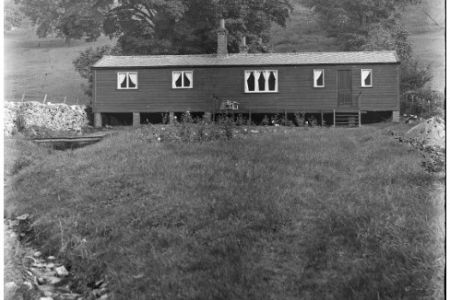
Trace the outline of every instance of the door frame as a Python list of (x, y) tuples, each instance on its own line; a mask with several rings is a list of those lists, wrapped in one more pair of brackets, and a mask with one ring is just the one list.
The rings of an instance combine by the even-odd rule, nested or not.
[[(347, 68), (345, 69), (337, 69), (336, 72), (336, 107), (353, 107), (353, 69), (351, 68)], [(340, 71), (349, 71), (350, 73), (351, 94), (351, 103), (349, 104), (340, 105), (339, 100), (339, 75)]]

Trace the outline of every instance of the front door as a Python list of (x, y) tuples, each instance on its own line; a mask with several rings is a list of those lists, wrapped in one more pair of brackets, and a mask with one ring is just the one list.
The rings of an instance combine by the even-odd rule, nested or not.
[(352, 71), (350, 70), (338, 70), (337, 75), (338, 97), (338, 106), (351, 106), (352, 104)]

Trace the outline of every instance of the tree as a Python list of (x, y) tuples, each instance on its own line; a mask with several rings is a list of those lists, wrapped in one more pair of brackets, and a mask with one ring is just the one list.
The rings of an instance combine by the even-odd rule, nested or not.
[(80, 39), (84, 37), (89, 41), (97, 39), (101, 34), (104, 17), (113, 4), (114, 0), (79, 0), (75, 1), (69, 0), (16, 0), (16, 3), (22, 6), (24, 14), (31, 19), (34, 25), (37, 25), (36, 33), (41, 38), (53, 33), (60, 37), (65, 38), (67, 43), (72, 39)]
[(83, 85), (85, 92), (88, 96), (92, 96), (93, 76), (91, 69), (92, 64), (93, 65), (105, 55), (114, 55), (120, 54), (121, 51), (117, 48), (112, 48), (108, 46), (99, 47), (95, 48), (91, 47), (81, 52), (80, 54), (73, 62), (75, 69), (80, 75), (83, 78), (87, 79), (88, 83), (88, 86)]
[(16, 5), (11, 1), (8, 1), (4, 3), (4, 27), (6, 31), (10, 30), (14, 27), (19, 27), (22, 22), (24, 18), (24, 14), (20, 11), (20, 7)]
[(400, 13), (407, 5), (416, 4), (421, 0), (343, 0), (339, 1), (331, 0), (303, 0), (304, 4), (312, 9), (317, 16), (322, 27), (327, 31), (330, 36), (336, 37), (340, 47), (344, 50), (364, 50), (387, 49), (396, 50), (402, 58), (409, 56), (411, 52), (407, 39), (407, 31), (400, 25)]
[(200, 53), (213, 53), (216, 49), (216, 32), (219, 19), (223, 17), (227, 22), (229, 48), (230, 52), (237, 52), (241, 36), (246, 35), (251, 45), (262, 39), (264, 41), (268, 41), (268, 31), (273, 21), (284, 26), (292, 8), (288, 0), (246, 0), (240, 1), (218, 0), (193, 0), (189, 1), (175, 0), (122, 0), (117, 7), (110, 11), (104, 23), (104, 31), (111, 36), (119, 37), (118, 43), (125, 54), (177, 54)]

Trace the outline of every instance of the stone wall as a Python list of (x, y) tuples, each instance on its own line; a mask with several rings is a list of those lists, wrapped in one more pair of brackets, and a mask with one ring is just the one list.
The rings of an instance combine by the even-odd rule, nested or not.
[(20, 130), (35, 127), (44, 128), (57, 131), (61, 130), (66, 131), (79, 131), (89, 123), (85, 105), (69, 105), (61, 103), (47, 103), (45, 104), (37, 102), (4, 102), (4, 132), (6, 136), (10, 135)]

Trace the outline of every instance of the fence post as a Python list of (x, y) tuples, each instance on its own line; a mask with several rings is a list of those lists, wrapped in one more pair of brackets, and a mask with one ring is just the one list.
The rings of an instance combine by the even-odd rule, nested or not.
[(45, 94), (44, 98), (42, 103), (45, 104), (47, 98), (47, 94)]

